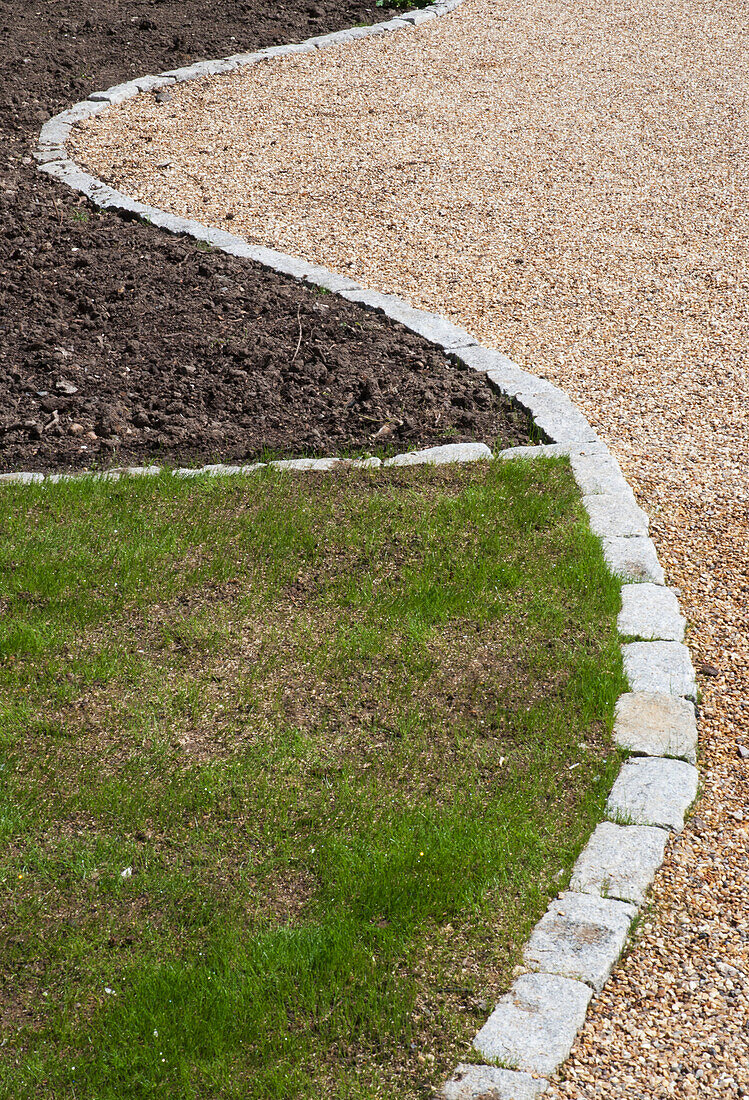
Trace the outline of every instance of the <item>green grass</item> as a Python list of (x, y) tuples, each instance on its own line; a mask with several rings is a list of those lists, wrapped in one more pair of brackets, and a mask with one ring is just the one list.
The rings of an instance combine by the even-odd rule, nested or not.
[(0, 497), (0, 947), (4, 1027), (0, 1059), (0, 1097), (43, 1098), (333, 1098), (423, 1097), (448, 1073), (508, 982), (522, 944), (596, 822), (619, 762), (608, 739), (614, 702), (624, 687), (615, 624), (620, 596), (589, 530), (566, 462), (539, 460), (462, 468), (346, 472), (344, 476), (262, 474), (238, 479), (158, 478), (3, 488)]
[(375, 0), (375, 6), (396, 9), (410, 10), (423, 8), (431, 5), (435, 0)]

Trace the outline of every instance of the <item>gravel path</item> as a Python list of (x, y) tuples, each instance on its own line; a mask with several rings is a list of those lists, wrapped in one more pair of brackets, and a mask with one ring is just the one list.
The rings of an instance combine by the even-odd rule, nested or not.
[(671, 849), (635, 946), (596, 1003), (553, 1097), (749, 1096), (749, 760), (741, 758), (737, 744), (749, 746), (748, 509), (749, 165), (748, 161), (749, 13), (741, 0), (613, 4), (558, 0), (467, 0), (457, 12), (424, 26), (178, 88), (167, 105), (142, 97), (90, 124), (79, 159), (140, 198), (320, 263), (448, 317), (569, 392), (616, 453), (652, 521), (651, 529), (670, 583), (678, 586), (691, 624), (689, 639), (704, 694), (701, 727), (703, 797), (689, 826)]

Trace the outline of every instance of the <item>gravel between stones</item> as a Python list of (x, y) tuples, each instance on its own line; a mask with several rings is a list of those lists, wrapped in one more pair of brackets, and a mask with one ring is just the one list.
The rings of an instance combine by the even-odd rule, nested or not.
[(548, 1097), (749, 1096), (749, 962), (746, 937), (749, 764), (737, 755), (737, 740), (745, 745), (749, 679), (747, 536), (749, 391), (746, 368), (749, 208), (745, 158), (746, 124), (739, 106), (749, 90), (749, 35), (742, 4), (673, 0), (655, 9), (639, 0), (624, 9), (552, 0), (494, 6), (486, 0), (468, 0), (457, 12), (419, 27), (311, 55), (299, 55), (176, 90), (168, 105), (133, 102), (88, 124), (86, 165), (147, 202), (222, 227), (231, 212), (233, 232), (333, 268), (381, 292), (400, 294), (417, 307), (436, 310), (526, 368), (561, 385), (613, 450), (644, 509), (670, 585), (678, 586), (691, 627), (688, 638), (700, 676), (703, 797), (695, 818), (671, 845), (637, 943), (595, 1002), (570, 1060)]

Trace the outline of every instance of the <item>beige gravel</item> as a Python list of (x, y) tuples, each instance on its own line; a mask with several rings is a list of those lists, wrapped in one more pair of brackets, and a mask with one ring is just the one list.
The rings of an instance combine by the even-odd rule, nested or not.
[(748, 507), (749, 386), (747, 382), (749, 319), (749, 8), (738, 0), (610, 3), (556, 0), (467, 0), (457, 12), (425, 26), (180, 87), (166, 106), (145, 95), (87, 124), (78, 156), (94, 170), (146, 201), (323, 264), (449, 317), (526, 367), (563, 385), (614, 449), (652, 522), (652, 532), (670, 582), (680, 588), (704, 698), (701, 726), (703, 796), (691, 825), (671, 848), (636, 944), (595, 1005), (551, 1098), (749, 1097), (749, 762), (737, 757), (737, 740), (749, 746)]

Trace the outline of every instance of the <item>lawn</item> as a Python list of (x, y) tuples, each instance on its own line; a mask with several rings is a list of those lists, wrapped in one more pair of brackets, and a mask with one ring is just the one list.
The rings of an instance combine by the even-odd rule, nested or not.
[(164, 1098), (169, 1100), (424, 1097), (452, 1069), (508, 982), (523, 942), (598, 819), (619, 761), (609, 739), (614, 702), (624, 687), (615, 623), (620, 596), (587, 523), (568, 463), (547, 459), (451, 467), (351, 471), (334, 475), (262, 473), (241, 478), (154, 478), (0, 487), (0, 994), (3, 1014), (0, 1095), (14, 1100)]

